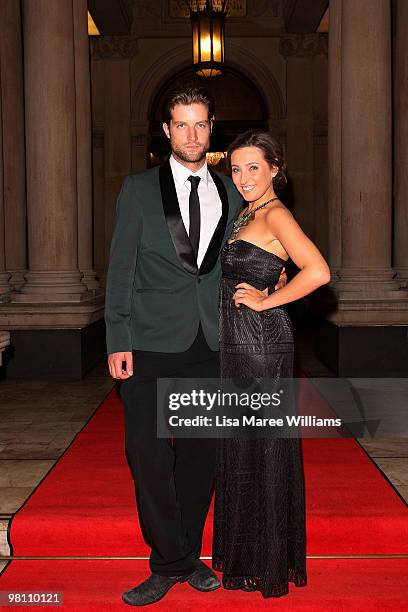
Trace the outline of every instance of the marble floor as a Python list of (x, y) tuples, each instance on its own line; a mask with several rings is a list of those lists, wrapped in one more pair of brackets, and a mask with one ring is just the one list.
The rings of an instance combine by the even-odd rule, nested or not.
[(0, 380), (0, 557), (9, 554), (7, 539), (7, 527), (10, 518), (21, 506), (69, 445), (75, 436), (79, 432), (114, 385), (103, 363), (98, 366), (80, 382), (69, 382)]
[[(109, 376), (104, 363), (98, 366), (80, 382), (26, 381), (0, 380), (0, 556), (8, 556), (7, 527), (10, 517), (17, 511), (81, 429), (113, 386), (114, 382)], [(408, 501), (408, 438), (386, 438), (371, 440), (360, 440), (361, 444), (401, 497)], [(334, 376), (317, 358), (313, 349), (313, 335), (309, 332), (300, 332), (297, 337), (297, 365), (310, 377), (329, 377)]]

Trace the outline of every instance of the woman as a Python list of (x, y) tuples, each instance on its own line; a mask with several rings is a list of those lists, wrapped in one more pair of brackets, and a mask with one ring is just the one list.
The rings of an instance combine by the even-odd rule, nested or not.
[[(293, 377), (293, 336), (292, 325), (284, 305), (308, 294), (330, 280), (329, 268), (315, 245), (308, 239), (274, 191), (286, 185), (285, 165), (280, 146), (269, 132), (249, 131), (237, 137), (229, 148), (228, 157), (234, 183), (247, 205), (234, 224), (233, 233), (223, 250), (221, 259), (223, 273), (220, 296), (220, 340), (221, 374), (223, 378), (258, 378), (277, 379)], [(300, 447), (298, 438), (270, 439), (257, 440), (225, 439), (219, 444), (214, 523), (213, 568), (223, 572), (223, 586), (228, 589), (259, 590), (264, 597), (279, 597), (288, 593), (288, 581), (302, 587), (307, 584), (304, 486)], [(289, 256), (300, 270), (284, 288), (273, 290)]]

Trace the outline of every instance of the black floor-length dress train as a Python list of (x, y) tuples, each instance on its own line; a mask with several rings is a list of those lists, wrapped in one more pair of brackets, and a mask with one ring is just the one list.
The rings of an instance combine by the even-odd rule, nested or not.
[[(288, 583), (293, 581), (296, 586), (303, 586), (307, 584), (304, 485), (300, 444), (297, 438), (277, 438), (251, 440), (234, 438), (219, 440), (214, 517), (213, 568), (223, 572), (223, 586), (230, 589), (259, 590), (264, 597), (279, 597), (288, 593)], [(269, 288), (269, 292), (273, 291), (285, 261), (257, 246), (243, 240), (237, 240), (224, 246), (221, 256), (223, 274), (220, 293), (220, 350), (222, 378), (266, 378), (270, 379), (289, 378), (293, 377), (293, 337), (292, 324), (285, 308), (275, 308), (259, 313), (243, 305), (237, 309), (232, 299), (237, 282), (246, 282), (260, 289)]]

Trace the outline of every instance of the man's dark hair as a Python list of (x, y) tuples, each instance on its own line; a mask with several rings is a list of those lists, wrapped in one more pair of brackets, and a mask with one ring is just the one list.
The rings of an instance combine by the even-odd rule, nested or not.
[(182, 84), (177, 86), (166, 95), (162, 107), (162, 118), (163, 122), (169, 125), (171, 120), (171, 110), (177, 105), (204, 104), (208, 110), (208, 121), (214, 116), (215, 110), (215, 104), (214, 99), (209, 91), (203, 87), (195, 84)]
[(227, 153), (227, 160), (230, 169), (231, 167), (231, 154), (238, 149), (249, 147), (257, 147), (262, 151), (264, 159), (268, 162), (269, 165), (277, 168), (278, 172), (273, 180), (274, 188), (281, 190), (287, 185), (286, 170), (286, 162), (283, 153), (282, 146), (270, 132), (261, 130), (249, 130), (237, 136), (233, 142), (229, 146)]

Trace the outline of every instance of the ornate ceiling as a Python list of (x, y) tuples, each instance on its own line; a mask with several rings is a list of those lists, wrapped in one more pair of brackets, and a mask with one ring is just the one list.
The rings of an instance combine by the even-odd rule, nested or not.
[[(183, 36), (188, 34), (190, 26), (185, 0), (88, 0), (89, 10), (102, 35), (110, 35), (133, 34), (138, 37)], [(232, 36), (275, 36), (285, 33), (312, 33), (317, 31), (328, 6), (328, 0), (229, 0), (228, 34)], [(196, 3), (203, 0), (190, 0)]]

